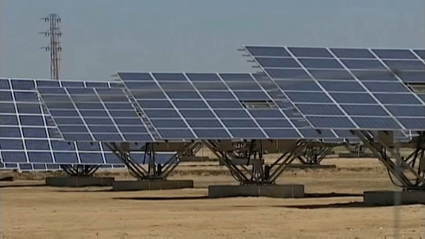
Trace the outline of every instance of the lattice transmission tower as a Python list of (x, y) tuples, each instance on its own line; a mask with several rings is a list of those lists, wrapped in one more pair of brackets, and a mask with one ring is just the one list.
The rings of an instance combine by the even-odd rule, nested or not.
[(45, 32), (41, 32), (45, 37), (49, 37), (50, 43), (49, 41), (49, 46), (41, 48), (50, 52), (50, 78), (58, 80), (60, 75), (60, 53), (62, 50), (60, 39), (62, 35), (60, 28), (61, 18), (56, 14), (51, 14), (46, 17), (40, 19), (49, 24), (49, 30)]

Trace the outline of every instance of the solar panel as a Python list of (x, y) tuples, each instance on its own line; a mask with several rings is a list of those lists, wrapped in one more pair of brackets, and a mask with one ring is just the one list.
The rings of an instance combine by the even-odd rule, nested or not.
[[(55, 124), (50, 113), (44, 109), (38, 99), (36, 87), (40, 87), (47, 92), (54, 92), (60, 95), (64, 93), (63, 89), (58, 87), (65, 85), (94, 86), (100, 88), (111, 88), (115, 87), (120, 88), (125, 87), (120, 83), (104, 82), (58, 81), (54, 80), (24, 79), (0, 79), (0, 160), (4, 168), (10, 169), (31, 170), (55, 170), (59, 169), (59, 164), (82, 164), (86, 162), (81, 161), (81, 154), (89, 152), (98, 155), (97, 158), (102, 158), (101, 164), (106, 165), (106, 155), (110, 155), (109, 150), (103, 147), (100, 142), (86, 142), (94, 148), (84, 147), (78, 142), (78, 148), (75, 142), (69, 141), (64, 141)], [(82, 120), (63, 116), (59, 122), (71, 125), (79, 125)], [(66, 110), (57, 109), (56, 107), (63, 107), (63, 104), (57, 103), (52, 106), (55, 114), (63, 115), (67, 115)], [(109, 124), (109, 122), (99, 118), (92, 117), (90, 122), (95, 125)], [(126, 110), (129, 108), (121, 104), (118, 106), (108, 102), (104, 105), (111, 108), (116, 108), (122, 110)], [(118, 158), (111, 167), (123, 167), (122, 163)], [(93, 105), (89, 107), (86, 105), (91, 103), (78, 103), (81, 108), (90, 109)], [(126, 133), (130, 133), (128, 128), (125, 127), (120, 129)]]
[[(38, 88), (42, 101), (46, 104), (65, 140), (116, 142), (132, 141), (136, 137), (149, 141), (153, 141), (148, 131), (136, 111), (132, 106), (124, 89), (108, 88), (99, 89), (95, 88), (75, 88), (63, 87), (64, 92), (60, 93), (46, 90), (51, 88)], [(120, 130), (127, 125), (115, 119), (129, 119), (138, 120), (139, 131), (133, 132), (124, 132)], [(109, 103), (126, 105), (125, 109), (117, 109), (105, 107)], [(97, 119), (101, 119), (102, 124), (101, 126), (91, 123), (93, 118)], [(68, 120), (73, 119), (71, 122), (63, 122), (64, 117)], [(57, 104), (57, 107), (52, 107), (51, 104)]]
[[(415, 50), (405, 49), (355, 49), (333, 48), (303, 47), (268, 47), (246, 46), (245, 48), (261, 67), (267, 75), (271, 77), (278, 87), (291, 103), (315, 128), (330, 129), (410, 130), (420, 130), (425, 129), (418, 122), (417, 118), (425, 118), (425, 104), (423, 100), (410, 90), (404, 83), (419, 82), (425, 71), (425, 65), (421, 56)], [(270, 66), (270, 62), (288, 62), (295, 61), (299, 66), (276, 65)], [(425, 79), (423, 77), (421, 82), (425, 83)], [(268, 55), (260, 55), (265, 52)]]
[[(210, 139), (254, 139), (271, 138), (275, 139), (304, 138), (318, 139), (321, 135), (305, 131), (306, 135), (299, 128), (313, 130), (281, 92), (277, 92), (275, 83), (267, 75), (261, 74), (222, 73), (169, 73), (165, 74), (159, 73), (124, 73), (118, 72), (118, 76), (122, 79), (137, 103), (137, 107), (144, 113), (159, 134), (159, 140)], [(293, 81), (280, 81), (276, 83), (289, 90), (320, 90), (320, 87), (309, 81), (291, 80)], [(326, 130), (324, 136), (336, 138), (340, 136), (330, 130)], [(322, 95), (310, 100), (320, 99), (323, 101), (332, 103), (328, 96)], [(299, 127), (294, 124), (302, 120), (305, 124)], [(271, 60), (268, 64), (282, 64)], [(174, 86), (164, 88), (169, 83)], [(285, 54), (283, 51), (275, 54)], [(179, 83), (185, 87), (178, 87)]]

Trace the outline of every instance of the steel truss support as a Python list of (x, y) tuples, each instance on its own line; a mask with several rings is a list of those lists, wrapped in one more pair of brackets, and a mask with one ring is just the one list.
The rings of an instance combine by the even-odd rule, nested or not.
[[(267, 165), (263, 157), (262, 141), (253, 140), (247, 143), (248, 149), (245, 153), (239, 152), (236, 156), (233, 151), (225, 151), (221, 150), (217, 141), (208, 140), (203, 142), (211, 151), (220, 156), (219, 158), (228, 169), (233, 177), (242, 185), (249, 185), (256, 184), (260, 185), (265, 184), (274, 184), (278, 178), (298, 156), (302, 154), (308, 142), (300, 140), (296, 142), (294, 147), (283, 154), (271, 164)], [(237, 163), (239, 159), (244, 159), (243, 164)], [(241, 158), (243, 154), (245, 158)]]
[(160, 164), (156, 162), (156, 153), (155, 148), (153, 143), (146, 143), (145, 150), (144, 158), (142, 164), (137, 163), (131, 158), (130, 151), (117, 146), (114, 142), (111, 144), (106, 144), (112, 151), (115, 155), (119, 157), (126, 166), (131, 175), (139, 180), (166, 180), (172, 171), (179, 165), (180, 161), (180, 157), (186, 152), (191, 152), (199, 144), (193, 143), (188, 143), (164, 164)]
[(366, 147), (362, 144), (358, 143), (352, 144), (354, 143), (345, 142), (344, 145), (346, 149), (350, 151), (350, 153), (355, 154), (364, 154), (366, 150)]
[(406, 158), (402, 157), (397, 148), (391, 146), (384, 142), (378, 137), (367, 131), (355, 131), (355, 134), (360, 138), (367, 148), (371, 150), (374, 155), (385, 165), (389, 173), (391, 179), (396, 178), (399, 184), (393, 181), (393, 183), (405, 190), (425, 190), (425, 158), (423, 157), (425, 148), (425, 132), (419, 132), (419, 135), (416, 139), (416, 147), (413, 153)]
[(305, 150), (303, 154), (297, 157), (297, 160), (301, 163), (305, 165), (319, 165), (326, 156), (330, 154), (334, 147), (333, 145), (329, 145), (325, 144), (321, 145), (309, 144), (311, 145), (306, 146)]
[(99, 165), (61, 165), (61, 167), (65, 173), (69, 175), (69, 176), (76, 177), (76, 176), (81, 177), (92, 177), (93, 175), (100, 167)]

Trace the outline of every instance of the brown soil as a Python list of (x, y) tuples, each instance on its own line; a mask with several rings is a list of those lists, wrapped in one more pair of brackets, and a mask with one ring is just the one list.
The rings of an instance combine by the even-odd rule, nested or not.
[[(38, 186), (42, 184), (41, 179), (49, 174), (34, 173), (30, 174), (2, 173), (2, 176), (11, 175), (20, 180), (13, 182), (1, 182), (0, 197), (2, 238), (70, 238), (74, 239), (85, 238), (256, 238), (392, 238), (397, 232), (405, 238), (419, 238), (425, 234), (425, 211), (423, 206), (415, 205), (392, 207), (367, 207), (362, 204), (361, 192), (369, 190), (396, 189), (389, 180), (385, 169), (374, 160), (362, 159), (326, 159), (324, 164), (337, 164), (337, 169), (290, 170), (281, 177), (280, 183), (305, 183), (307, 198), (298, 199), (243, 198), (207, 199), (206, 185), (235, 183), (223, 167), (216, 166), (211, 162), (200, 163), (196, 166), (192, 164), (179, 165), (179, 169), (173, 176), (174, 178), (195, 180), (195, 189), (156, 191), (126, 192), (111, 192), (106, 188), (83, 188), (75, 189)], [(130, 177), (123, 171), (98, 173), (104, 175), (113, 175), (120, 179)]]

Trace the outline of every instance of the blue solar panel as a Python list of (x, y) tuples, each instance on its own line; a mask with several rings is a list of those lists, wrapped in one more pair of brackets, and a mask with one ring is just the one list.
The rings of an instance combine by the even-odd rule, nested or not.
[(325, 93), (319, 92), (287, 92), (286, 95), (291, 98), (293, 102), (304, 103), (302, 102), (306, 103), (310, 102), (311, 103), (332, 103), (332, 101)]
[(382, 59), (416, 59), (415, 55), (409, 50), (401, 49), (372, 49), (372, 52), (378, 57)]
[[(217, 90), (226, 91), (228, 90), (228, 86), (226, 86), (226, 84), (222, 82), (209, 82), (203, 81), (205, 82), (193, 82), (194, 87), (196, 87), (198, 91), (204, 91)], [(233, 82), (231, 83), (226, 83), (229, 85), (234, 84)], [(241, 85), (240, 83), (236, 83), (237, 85)]]
[(203, 91), (199, 93), (206, 99), (224, 100), (227, 99), (233, 100), (235, 99), (234, 95), (230, 92), (210, 91)]
[(162, 130), (164, 129), (158, 129), (159, 134), (163, 137), (161, 138), (170, 139), (194, 139), (196, 138), (191, 131), (192, 130), (186, 129), (174, 129), (172, 130), (168, 129)]
[[(380, 103), (371, 94), (368, 88), (373, 86), (360, 83), (345, 67), (342, 62), (334, 60), (329, 50), (325, 51), (310, 49), (292, 49), (288, 51), (287, 59), (297, 54), (302, 56), (296, 62), (317, 68), (308, 68), (308, 73), (302, 68), (296, 69), (299, 65), (284, 65), (281, 60), (274, 60), (264, 55), (257, 55), (262, 58), (258, 60), (267, 65), (266, 71), (280, 70), (275, 72), (286, 75), (271, 79), (265, 74), (240, 74), (152, 73), (152, 82), (166, 87), (154, 93), (130, 87), (130, 83), (142, 78), (135, 73), (130, 76), (121, 75), (132, 96), (136, 98), (141, 118), (144, 114), (152, 123), (161, 139), (175, 140), (215, 138), (271, 138), (275, 135), (281, 138), (304, 138), (333, 138), (341, 136), (325, 129), (321, 135), (311, 128), (310, 119), (327, 127), (335, 124), (340, 128), (349, 129), (358, 127), (347, 114), (344, 108), (355, 115), (362, 116), (371, 112), (372, 106), (359, 107), (355, 104), (367, 104), (374, 105), (379, 109), (383, 109)], [(361, 56), (364, 52), (353, 52), (343, 50), (341, 54), (353, 55), (346, 59), (365, 60)], [(255, 102), (270, 102), (269, 106), (264, 105), (262, 109), (243, 109)], [(373, 111), (376, 116), (389, 116), (388, 111)], [(363, 62), (355, 62), (360, 70), (364, 70), (362, 66)], [(304, 122), (301, 126), (294, 125), (295, 120)], [(181, 87), (171, 82), (181, 82)], [(322, 58), (330, 58), (325, 62), (321, 62)], [(294, 127), (303, 127), (302, 131)], [(376, 83), (376, 81), (366, 82), (364, 83)], [(305, 116), (309, 121), (302, 120)], [(261, 53), (261, 47), (256, 49)], [(156, 100), (160, 94), (160, 100)], [(309, 74), (313, 75), (314, 81)], [(326, 76), (330, 74), (335, 77)], [(336, 105), (341, 104), (342, 108)]]
[[(290, 69), (277, 65), (270, 69), (269, 61), (249, 51), (252, 47), (245, 48), (274, 82), (282, 89), (284, 94), (303, 116), (307, 118), (312, 125), (317, 128), (337, 128), (354, 129), (364, 127), (370, 129), (400, 129), (409, 130), (407, 126), (394, 118), (403, 118), (405, 123), (409, 121), (404, 118), (413, 118), (408, 122), (414, 122), (413, 117), (424, 117), (423, 102), (417, 99), (414, 94), (402, 83), (412, 83), (425, 81), (421, 79), (424, 75), (425, 65), (422, 58), (424, 50), (414, 51), (407, 49), (367, 49), (292, 47), (282, 47), (287, 51), (291, 53), (286, 59), (302, 63), (302, 67), (294, 67)], [(295, 82), (304, 78), (312, 86), (308, 89), (299, 87), (293, 87), (281, 83), (283, 78), (293, 78)], [(309, 79), (304, 73), (306, 68), (313, 78)], [(268, 51), (273, 51), (274, 47), (261, 47)], [(327, 101), (328, 105), (323, 104), (326, 99), (325, 95), (330, 98), (331, 102)], [(315, 107), (304, 103), (316, 103)], [(334, 115), (340, 116), (332, 119)], [(303, 77), (295, 77), (299, 74)], [(368, 122), (376, 119), (376, 122)]]
[(379, 61), (377, 60), (370, 60), (346, 59), (342, 59), (341, 61), (348, 69), (359, 70), (368, 70), (372, 69), (377, 70), (386, 70), (385, 66)]
[[(68, 81), (64, 83), (62, 81), (44, 80), (38, 80), (0, 79), (0, 121), (2, 126), (0, 126), (0, 156), (2, 164), (8, 168), (14, 168), (22, 170), (42, 170), (59, 169), (59, 167), (51, 164), (82, 164), (79, 154), (88, 148), (76, 148), (74, 142), (67, 142), (63, 141), (62, 136), (59, 132), (48, 111), (42, 109), (37, 94), (36, 86), (42, 88), (42, 91), (57, 95), (51, 99), (56, 102), (48, 104), (57, 110), (51, 110), (60, 115), (70, 115), (69, 110), (75, 107), (71, 104), (67, 104), (61, 101), (67, 93), (59, 86), (90, 86), (100, 88), (98, 89), (113, 87), (125, 87), (122, 83), (94, 82)], [(66, 126), (76, 126), (84, 124), (78, 114), (76, 118), (68, 117), (59, 118), (58, 122), (62, 123)], [(113, 102), (104, 104), (108, 107), (123, 110), (134, 109), (129, 103), (119, 104)], [(133, 137), (141, 132), (140, 128), (127, 128), (123, 125), (122, 129), (126, 136)], [(113, 124), (103, 118), (85, 118), (96, 124)], [(106, 152), (100, 147), (100, 143), (95, 142), (96, 148), (89, 152), (102, 156)], [(90, 109), (95, 108), (95, 105), (88, 106), (84, 99), (81, 103), (77, 103), (81, 108)], [(89, 134), (73, 134), (76, 139), (91, 139)], [(120, 118), (120, 122), (126, 123), (134, 119)], [(88, 91), (84, 89), (75, 91), (75, 94), (81, 94)], [(118, 111), (112, 111), (116, 114), (129, 116), (129, 114)], [(115, 162), (116, 165), (123, 166), (122, 162)], [(98, 109), (102, 104), (97, 104)], [(104, 165), (104, 162), (97, 161)], [(126, 134), (131, 131), (131, 134)]]
[(349, 115), (354, 116), (388, 116), (388, 114), (385, 110), (384, 108), (379, 105), (341, 105), (342, 109)]
[(54, 161), (51, 152), (33, 152), (29, 151), (28, 154), (28, 158), (30, 158), (32, 163), (53, 163)]
[(385, 117), (380, 118), (376, 117), (352, 117), (353, 121), (360, 127), (358, 128), (369, 129), (377, 129), (375, 128), (392, 130), (398, 129), (401, 129), (401, 127), (393, 118)]
[(207, 102), (211, 108), (216, 109), (241, 109), (242, 107), (242, 106), (239, 101), (233, 100), (209, 100)]
[(250, 51), (253, 56), (270, 56), (285, 57), (289, 57), (290, 55), (287, 50), (283, 47), (270, 47), (252, 46), (247, 46), (246, 49)]
[(16, 90), (34, 90), (35, 86), (35, 82), (32, 80), (21, 80), (13, 79), (11, 80), (12, 86), (12, 88)]
[(7, 91), (0, 91), (0, 101), (9, 101), (9, 102), (13, 101), (12, 93)]
[(259, 129), (250, 129), (252, 128), (247, 129), (243, 129), (229, 128), (230, 133), (232, 134), (234, 138), (249, 139), (263, 139), (268, 137)]
[(152, 73), (153, 77), (158, 81), (187, 81), (186, 77), (181, 73)]
[(222, 120), (223, 123), (226, 127), (231, 128), (258, 128), (258, 127), (254, 120), (248, 119), (234, 119), (232, 120)]
[(288, 58), (267, 58), (259, 57), (255, 59), (259, 62), (258, 63), (267, 68), (279, 67), (280, 68), (300, 68), (300, 66), (294, 59)]
[[(74, 107), (70, 110), (65, 105), (66, 109), (57, 110), (53, 110), (49, 104), (52, 99), (54, 104), (57, 100), (54, 93), (40, 93), (43, 100), (50, 109), (50, 112), (66, 140), (78, 140), (101, 141), (117, 142), (126, 141), (122, 133), (119, 129), (120, 123), (115, 120), (118, 118), (134, 118), (139, 120), (139, 127), (145, 128), (144, 132), (148, 135), (149, 133), (146, 129), (143, 122), (136, 113), (136, 109), (128, 110), (115, 110), (105, 107), (106, 102), (121, 103), (127, 103), (129, 100), (125, 92), (121, 89), (101, 88), (103, 89), (87, 88), (63, 88), (67, 93), (66, 97), (61, 97), (61, 101)], [(102, 126), (96, 126), (88, 125), (86, 120), (91, 118), (104, 118)], [(69, 126), (60, 120), (63, 118), (68, 118), (70, 117), (82, 119), (72, 122), (73, 126)], [(43, 92), (42, 87), (40, 92)]]
[(344, 114), (336, 105), (332, 104), (297, 104), (297, 108), (305, 115), (325, 115), (329, 116), (334, 115), (344, 115)]
[(374, 94), (374, 95), (381, 103), (386, 104), (405, 105), (403, 104), (412, 105), (410, 104), (417, 105), (421, 105), (421, 103), (414, 95), (410, 94), (396, 94), (380, 93), (382, 94), (377, 93), (379, 94)]
[(258, 124), (263, 128), (293, 128), (288, 120), (278, 119), (257, 119)]
[(236, 119), (239, 118), (248, 118), (249, 120), (250, 116), (243, 110), (215, 110), (215, 112), (219, 118), (223, 119), (230, 118)]
[(296, 130), (292, 129), (287, 129), (278, 128), (274, 129), (266, 129), (264, 130), (267, 135), (271, 138), (282, 139), (291, 139), (299, 137), (299, 133)]
[(304, 70), (300, 69), (287, 69), (269, 68), (265, 68), (265, 70), (270, 77), (277, 79), (311, 79), (311, 78), (308, 73)]
[(347, 129), (352, 129), (356, 128), (354, 124), (347, 118), (342, 116), (338, 117), (332, 116), (307, 116), (306, 118), (314, 127), (319, 128), (325, 128), (336, 129), (340, 128)]
[(10, 89), (10, 84), (8, 79), (0, 79), (0, 89), (3, 90), (5, 89), (8, 90)]
[(212, 81), (217, 82), (221, 81), (217, 74), (205, 73), (189, 73), (185, 75), (191, 80), (191, 81), (195, 83), (195, 82)]
[(50, 148), (49, 141), (45, 140), (31, 140), (27, 139), (29, 140), (25, 140), (25, 146), (27, 150), (46, 150), (46, 151), (50, 150)]
[[(39, 104), (27, 103), (16, 103), (16, 107), (19, 114), (31, 114), (40, 115), (42, 114), (41, 109)], [(13, 112), (14, 114), (14, 111)]]
[(423, 71), (397, 71), (396, 74), (403, 82), (408, 83), (424, 83), (425, 81), (425, 72)]
[(3, 139), (1, 140), (0, 141), (0, 150), (24, 150), (24, 146), (22, 141), (20, 138), (19, 140), (15, 139)]
[(418, 60), (383, 60), (384, 63), (391, 69), (393, 69), (397, 71), (410, 70), (425, 70), (425, 66), (423, 62)]
[(179, 119), (163, 119), (165, 120), (157, 119), (152, 119), (152, 124), (157, 128), (185, 128), (187, 127), (184, 121)]
[(310, 57), (327, 58), (331, 58), (332, 56), (328, 50), (324, 48), (306, 47), (288, 47), (288, 50), (291, 51), (294, 56), (299, 57)]
[(315, 82), (311, 81), (301, 81), (295, 80), (297, 81), (288, 80), (284, 80), (286, 81), (277, 81), (276, 84), (284, 91), (321, 91), (321, 89)]
[(300, 58), (299, 61), (305, 68), (312, 69), (343, 69), (343, 67), (337, 60), (333, 59), (326, 59), (306, 58)]
[(338, 93), (334, 92), (336, 93), (329, 93), (329, 94), (335, 101), (340, 103), (341, 104), (347, 103), (348, 104), (376, 104), (376, 102), (374, 98), (367, 93), (345, 93), (347, 92), (342, 93)]
[(324, 70), (312, 69), (308, 69), (309, 73), (317, 80), (354, 80), (354, 78), (348, 71), (344, 70)]
[(205, 139), (221, 139), (230, 138), (230, 137), (226, 130), (222, 129), (194, 129), (194, 131), (198, 138)]
[[(220, 122), (220, 121), (213, 119), (189, 119), (187, 120), (186, 120), (189, 126), (193, 128), (221, 128), (222, 126)], [(224, 120), (223, 121), (224, 123)]]
[(362, 59), (375, 58), (375, 57), (368, 49), (364, 49), (342, 48), (332, 48), (330, 49), (335, 56), (339, 58), (358, 59)]
[(236, 91), (234, 92), (237, 98), (242, 101), (267, 101), (270, 99), (264, 92), (258, 91)]

